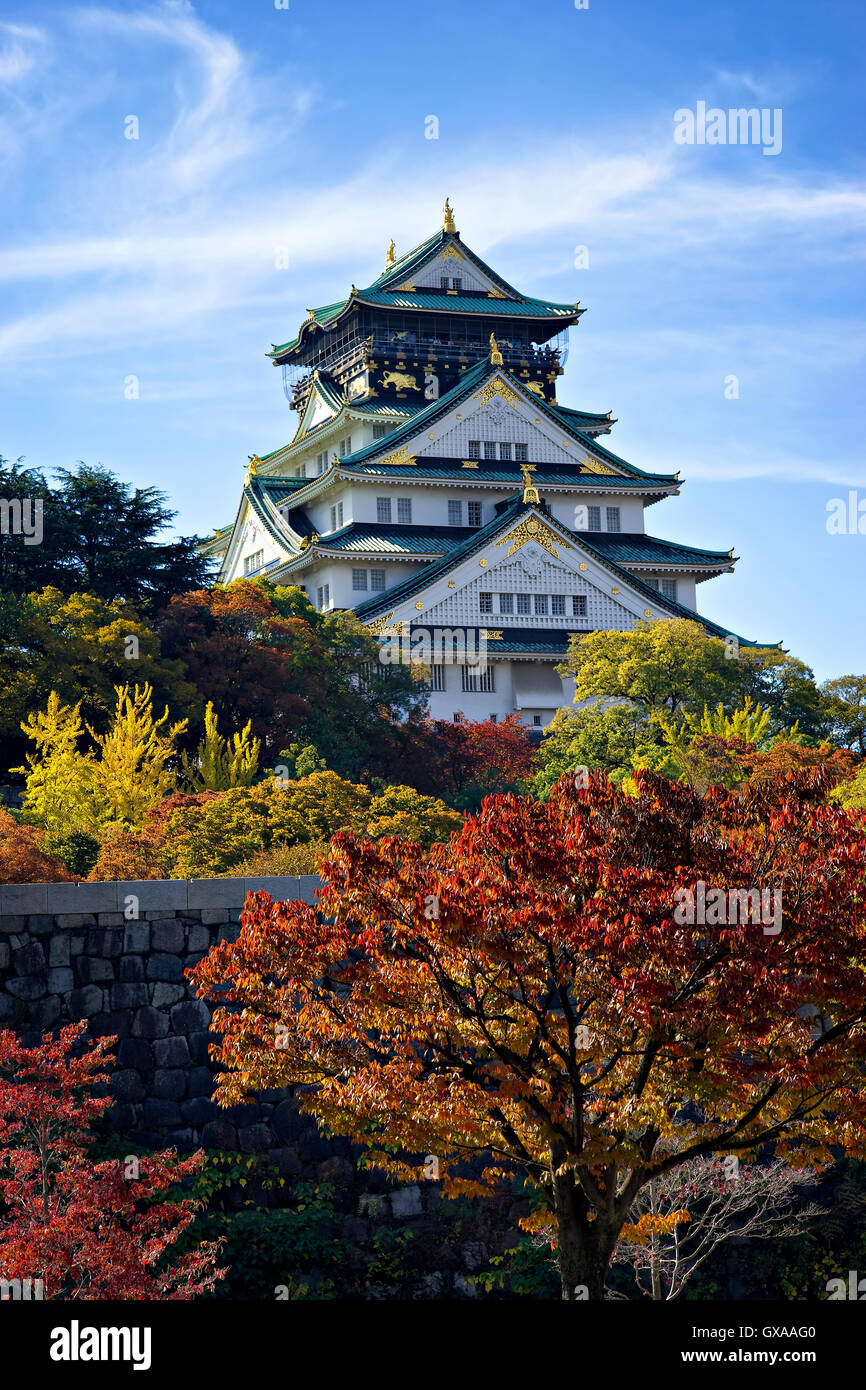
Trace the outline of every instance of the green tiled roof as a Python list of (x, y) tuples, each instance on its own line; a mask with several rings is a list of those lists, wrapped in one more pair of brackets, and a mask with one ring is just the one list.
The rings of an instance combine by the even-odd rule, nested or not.
[(393, 526), (382, 523), (353, 522), (333, 533), (320, 538), (320, 546), (328, 549), (354, 553), (369, 552), (381, 552), (439, 554), (452, 550), (467, 538), (467, 528), (440, 526)]
[[(398, 426), (384, 439), (344, 457), (342, 461), (344, 467), (350, 468), (392, 450), (401, 443), (414, 437), (422, 428), (426, 428), (460, 403), (494, 374), (501, 373), (521, 392), (525, 394), (525, 385), (506, 369), (493, 367), (487, 358), (468, 369), (451, 389), (404, 424)], [(533, 396), (533, 408), (545, 413), (557, 426), (566, 430), (591, 453), (595, 452), (619, 466), (633, 477), (669, 485), (677, 481), (673, 475), (645, 473), (604, 448), (559, 415), (555, 407), (551, 407), (539, 397)]]
[[(441, 230), (399, 259), (367, 287), (334, 303), (312, 310), (313, 321), (322, 326), (333, 323), (352, 302), (397, 309), (420, 309), (501, 317), (518, 317), (540, 319), (575, 319), (581, 312), (576, 306), (522, 295), (461, 241), (459, 234)], [(467, 261), (474, 264), (510, 298), (490, 298), (485, 294), (461, 294), (453, 295), (420, 289), (413, 292), (398, 289), (400, 283), (415, 276), (449, 244), (454, 244)], [(303, 324), (294, 340), (273, 347), (268, 356), (278, 358), (297, 347), (304, 333)]]
[[(427, 588), (436, 578), (455, 569), (462, 561), (475, 553), (515, 522), (522, 513), (534, 509), (518, 499), (510, 504), (491, 522), (439, 559), (425, 566), (422, 570), (383, 593), (364, 601), (354, 611), (362, 621), (368, 621), (397, 606)], [(724, 638), (737, 635), (675, 600), (664, 596), (634, 574), (623, 568), (588, 541), (586, 532), (574, 532), (562, 523), (548, 518), (552, 525), (606, 565), (609, 570), (631, 588), (645, 597), (657, 607), (668, 610), (672, 616), (685, 618), (698, 623), (711, 634)], [(749, 647), (779, 645), (760, 643), (737, 636), (740, 645)]]
[[(730, 564), (733, 558), (731, 553), (700, 549), (640, 533), (615, 533), (591, 532), (591, 543), (593, 548), (610, 560), (626, 566), (632, 563), (657, 563), (661, 564), (706, 565)], [(587, 533), (580, 532), (582, 537)]]
[(616, 422), (609, 413), (596, 413), (581, 411), (561, 405), (556, 405), (553, 409), (556, 414), (564, 417), (578, 428), (583, 424), (595, 424), (610, 425)]
[[(478, 460), (479, 469), (464, 469), (459, 461), (419, 455), (417, 464), (382, 464), (378, 459), (369, 463), (353, 464), (349, 455), (340, 463), (354, 474), (367, 476), (447, 479), (457, 481), (500, 483), (517, 488), (521, 483), (520, 464)], [(554, 485), (608, 488), (612, 485), (647, 492), (646, 483), (669, 486), (673, 480), (665, 475), (642, 474), (624, 477), (589, 473), (582, 470), (578, 462), (572, 465), (565, 464), (535, 463), (534, 481), (537, 486)], [(389, 445), (394, 443), (394, 435), (387, 438)]]

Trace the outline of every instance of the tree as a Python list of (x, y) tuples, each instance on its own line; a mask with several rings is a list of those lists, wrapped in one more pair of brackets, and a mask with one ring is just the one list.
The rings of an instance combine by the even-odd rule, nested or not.
[(866, 757), (866, 676), (847, 675), (825, 682), (821, 687), (821, 692), (827, 702), (828, 718), (832, 735), (843, 746), (855, 749), (861, 757)]
[(64, 1027), (55, 1041), (47, 1033), (38, 1047), (24, 1047), (12, 1031), (0, 1031), (0, 1200), (0, 1275), (5, 1279), (42, 1279), (45, 1298), (62, 1300), (147, 1299), (189, 1300), (215, 1284), (226, 1272), (215, 1267), (218, 1246), (207, 1242), (171, 1262), (171, 1248), (192, 1223), (198, 1204), (188, 1199), (167, 1201), (169, 1190), (201, 1171), (205, 1157), (201, 1151), (181, 1161), (170, 1150), (121, 1161), (94, 1162), (89, 1153), (92, 1126), (112, 1104), (110, 1097), (94, 1094), (107, 1083), (113, 1038), (102, 1038), (81, 1056), (76, 1054), (87, 1025), (83, 1022)]
[(69, 881), (72, 877), (65, 865), (58, 857), (45, 851), (38, 834), (31, 827), (19, 824), (5, 809), (0, 808), (0, 883), (21, 883)]
[(218, 733), (218, 720), (213, 704), (209, 702), (205, 711), (205, 734), (193, 760), (182, 753), (182, 763), (186, 784), (192, 792), (204, 790), (221, 791), (237, 786), (250, 786), (255, 779), (258, 768), (261, 740), (251, 737), (251, 722), (247, 722), (242, 731), (227, 739)]
[(22, 762), (28, 746), (20, 725), (34, 710), (44, 708), (53, 690), (66, 706), (80, 704), (83, 721), (102, 731), (108, 726), (115, 699), (115, 687), (133, 679), (151, 684), (158, 704), (169, 704), (176, 716), (198, 720), (203, 702), (187, 678), (183, 660), (162, 657), (159, 638), (130, 605), (120, 600), (108, 603), (87, 593), (65, 597), (57, 587), (47, 587), (40, 592), (18, 595), (0, 592), (0, 686), (4, 694), (0, 706), (0, 772)]
[(632, 774), (637, 764), (645, 767), (653, 751), (660, 745), (660, 734), (651, 722), (643, 706), (628, 700), (607, 705), (597, 702), (579, 710), (569, 707), (559, 709), (545, 731), (537, 756), (539, 767), (532, 784), (535, 795), (545, 798), (559, 778), (565, 773), (581, 769), (604, 771), (618, 783)]
[(730, 1169), (719, 1159), (694, 1158), (646, 1184), (637, 1197), (615, 1250), (613, 1264), (631, 1264), (639, 1291), (656, 1300), (673, 1300), (682, 1293), (698, 1268), (724, 1243), (733, 1239), (779, 1239), (801, 1234), (823, 1210), (815, 1204), (802, 1205), (799, 1200), (802, 1190), (815, 1182), (810, 1170), (796, 1171), (779, 1158), (765, 1164), (740, 1165), (736, 1159)]
[(108, 602), (120, 598), (135, 602), (142, 610), (157, 610), (173, 595), (201, 585), (209, 576), (210, 562), (197, 552), (195, 536), (169, 541), (159, 539), (176, 514), (166, 506), (166, 495), (154, 487), (132, 488), (107, 469), (79, 462), (75, 470), (58, 469), (59, 486), (47, 488), (41, 474), (17, 475), (10, 480), (14, 487), (26, 486), (44, 498), (42, 545), (9, 547), (9, 557), (2, 574), (5, 586), (17, 593), (30, 591), (49, 581), (45, 565), (50, 563), (50, 581), (68, 595), (81, 589)]
[(470, 721), (463, 718), (452, 721), (425, 718), (410, 722), (402, 728), (395, 764), (403, 777), (408, 766), (412, 771), (413, 782), (421, 791), (441, 796), (460, 809), (477, 809), (485, 795), (523, 789), (533, 770), (536, 748), (519, 716), (511, 713), (500, 720)]
[(51, 691), (45, 711), (32, 712), (22, 724), (22, 730), (36, 746), (35, 752), (27, 754), (26, 765), (11, 770), (26, 774), (23, 808), (28, 817), (47, 831), (49, 838), (58, 839), (71, 832), (93, 829), (98, 823), (94, 799), (94, 762), (92, 753), (83, 753), (79, 747), (85, 731), (80, 712), (80, 703), (74, 706), (62, 705), (56, 691)]
[(186, 728), (186, 720), (168, 726), (169, 714), (167, 705), (159, 718), (154, 717), (152, 688), (147, 683), (131, 692), (129, 686), (116, 687), (116, 703), (112, 726), (104, 736), (89, 730), (100, 754), (93, 762), (93, 783), (94, 805), (99, 822), (126, 825), (134, 828), (140, 826), (148, 809), (175, 789), (175, 776), (169, 764), (175, 758), (177, 740)]
[[(521, 1169), (536, 1186), (555, 1225), (563, 1298), (603, 1299), (607, 1266), (636, 1198), (645, 1185), (695, 1158), (732, 1153), (747, 1159), (765, 1145), (799, 1167), (829, 1162), (831, 1141), (858, 1155), (866, 1153), (866, 858), (866, 820), (821, 804), (827, 783), (820, 773), (792, 774), (781, 784), (712, 791), (702, 801), (686, 786), (638, 772), (634, 798), (600, 778), (581, 790), (564, 778), (544, 805), (527, 798), (491, 797), (448, 846), (359, 841), (349, 833), (336, 836), (322, 870), (326, 885), (317, 908), (251, 896), (237, 943), (221, 942), (192, 972), (196, 990), (215, 1001), (220, 1104), (233, 1105), (254, 1089), (294, 1085), (301, 1108), (333, 1131), (366, 1146), (371, 1163), (405, 1180), (415, 1180), (426, 1155), (436, 1155), (447, 1193), (480, 1193)], [(758, 924), (689, 927), (675, 906), (699, 884), (782, 893), (783, 929), (769, 936)], [(827, 1021), (822, 1032), (801, 1014), (806, 1005)], [(468, 1155), (484, 1165), (479, 1173), (460, 1169)]]
[(398, 721), (425, 701), (427, 688), (414, 681), (408, 668), (381, 666), (376, 642), (352, 614), (318, 614), (299, 589), (276, 588), (259, 581), (238, 581), (230, 585), (181, 595), (171, 601), (158, 622), (165, 656), (182, 660), (191, 679), (225, 725), (241, 729), (248, 721), (268, 760), (276, 762), (280, 751), (293, 742), (313, 744), (331, 768), (343, 776), (357, 777), (369, 766), (388, 764), (390, 748), (399, 742)]
[(10, 523), (0, 530), (0, 591), (21, 592), (55, 582), (58, 559), (53, 533), (46, 534), (46, 521), (52, 495), (42, 472), (38, 469), (22, 467), (23, 459), (11, 462), (0, 456), (0, 497), (12, 505), (16, 503), (24, 509), (20, 515), (24, 523), (19, 527)]

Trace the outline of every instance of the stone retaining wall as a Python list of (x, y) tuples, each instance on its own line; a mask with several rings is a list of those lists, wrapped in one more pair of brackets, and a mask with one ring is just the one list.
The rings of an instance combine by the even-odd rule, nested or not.
[(210, 1099), (214, 1074), (208, 1059), (210, 1009), (190, 991), (184, 973), (219, 940), (235, 938), (246, 893), (263, 889), (276, 899), (300, 899), (312, 904), (319, 879), (314, 875), (302, 877), (0, 885), (0, 1027), (13, 1027), (32, 1046), (44, 1031), (74, 1020), (86, 1019), (90, 1036), (117, 1035), (117, 1062), (111, 1084), (116, 1103), (110, 1113), (115, 1128), (143, 1146), (238, 1148), (249, 1152), (279, 1149), (289, 1137), (303, 1138), (320, 1161), (334, 1151), (320, 1143), (283, 1092), (265, 1093), (251, 1104), (220, 1112)]

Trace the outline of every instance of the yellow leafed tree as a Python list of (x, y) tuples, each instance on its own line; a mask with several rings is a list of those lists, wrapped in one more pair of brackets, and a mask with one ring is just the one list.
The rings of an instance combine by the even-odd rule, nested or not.
[(56, 691), (51, 691), (45, 711), (30, 712), (20, 727), (36, 745), (35, 752), (26, 754), (26, 765), (12, 770), (27, 773), (23, 803), (26, 814), (47, 830), (50, 839), (79, 830), (86, 831), (95, 828), (94, 801), (94, 761), (91, 753), (79, 752), (79, 742), (84, 732), (79, 705), (63, 705)]
[(261, 740), (251, 736), (251, 720), (246, 724), (240, 733), (236, 733), (228, 740), (218, 732), (218, 718), (212, 702), (208, 702), (205, 713), (205, 735), (192, 759), (183, 752), (182, 759), (184, 777), (190, 791), (224, 791), (239, 786), (251, 786), (258, 771)]
[(167, 706), (159, 719), (154, 720), (151, 685), (146, 683), (131, 694), (129, 686), (115, 687), (117, 697), (113, 723), (107, 734), (101, 736), (88, 726), (88, 730), (99, 750), (100, 757), (93, 765), (93, 791), (95, 805), (100, 822), (140, 826), (148, 808), (175, 790), (175, 775), (169, 765), (176, 756), (176, 742), (187, 726), (186, 719), (168, 726), (169, 714)]

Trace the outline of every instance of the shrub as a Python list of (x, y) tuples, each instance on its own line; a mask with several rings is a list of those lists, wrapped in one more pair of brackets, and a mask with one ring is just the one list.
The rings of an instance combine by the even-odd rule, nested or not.
[(0, 809), (0, 883), (21, 883), (70, 881), (73, 877), (61, 859), (43, 850), (40, 832), (32, 827), (19, 824), (7, 811)]

